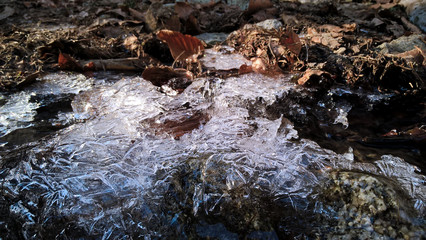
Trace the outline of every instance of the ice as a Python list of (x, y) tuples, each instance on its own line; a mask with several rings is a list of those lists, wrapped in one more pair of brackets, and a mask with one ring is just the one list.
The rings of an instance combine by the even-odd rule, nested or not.
[[(414, 170), (407, 165), (394, 170), (389, 166), (390, 162), (403, 163), (391, 156), (385, 156), (374, 164), (354, 163), (352, 149), (345, 154), (338, 154), (320, 147), (317, 143), (299, 137), (292, 123), (283, 117), (273, 119), (250, 115), (249, 106), (264, 108), (295, 87), (288, 76), (270, 78), (254, 73), (226, 79), (212, 78), (197, 78), (182, 94), (170, 96), (163, 93), (149, 82), (139, 77), (125, 77), (113, 85), (89, 89), (78, 94), (72, 104), (75, 116), (82, 121), (60, 131), (57, 135), (45, 140), (28, 152), (25, 159), (2, 175), (3, 188), (2, 195), (14, 203), (9, 208), (15, 217), (26, 224), (21, 230), (23, 236), (43, 236), (47, 238), (82, 238), (86, 237), (110, 239), (143, 238), (174, 238), (192, 233), (199, 236), (238, 237), (228, 226), (238, 228), (243, 220), (250, 223), (253, 230), (248, 236), (277, 236), (263, 222), (271, 213), (281, 217), (284, 225), (289, 224), (294, 220), (286, 218), (288, 212), (304, 215), (330, 171), (350, 168), (389, 177), (412, 187), (412, 197), (418, 200), (415, 205), (420, 211), (424, 206), (424, 179), (417, 182), (413, 174)], [(210, 117), (208, 121), (177, 139), (166, 131), (153, 129), (162, 122), (157, 119), (189, 117), (193, 112), (204, 112)], [(217, 223), (202, 223), (203, 219), (217, 219), (225, 221)], [(232, 222), (232, 214), (236, 214), (236, 222)], [(193, 229), (187, 224), (195, 221)], [(267, 209), (271, 205), (280, 210)], [(326, 210), (318, 208), (318, 215)]]
[[(20, 92), (14, 93), (8, 96), (3, 96), (5, 103), (0, 106), (0, 137), (3, 137), (18, 129), (22, 129), (34, 126), (34, 117), (36, 116), (38, 108), (48, 104), (52, 99), (59, 98), (68, 94), (75, 94), (92, 88), (94, 84), (93, 79), (87, 78), (81, 74), (56, 73), (45, 76), (41, 78), (34, 84)], [(51, 119), (52, 124), (63, 124), (70, 121), (71, 115), (61, 112), (56, 119)], [(0, 143), (4, 145), (5, 143)]]
[[(230, 47), (226, 46), (222, 46), (221, 50), (211, 49), (206, 49), (203, 57), (200, 61), (202, 62), (204, 66), (208, 68), (212, 68), (218, 70), (224, 70), (239, 69), (241, 65), (245, 64), (247, 65), (251, 65), (251, 61), (247, 60), (244, 56), (234, 53), (230, 53), (234, 50)], [(228, 54), (223, 54), (223, 50), (229, 53)]]
[(344, 105), (341, 107), (337, 107), (336, 109), (338, 116), (335, 118), (334, 123), (335, 124), (342, 124), (343, 128), (347, 129), (349, 126), (349, 122), (347, 117), (349, 112), (350, 111), (352, 107), (349, 105)]
[(26, 128), (32, 126), (32, 121), (36, 113), (35, 109), (38, 107), (39, 103), (30, 102), (31, 97), (36, 94), (32, 92), (20, 92), (10, 96), (5, 104), (0, 107), (0, 137), (2, 137), (17, 129), (22, 128)]
[(421, 211), (425, 211), (424, 203), (426, 202), (426, 190), (425, 186), (426, 180), (426, 176), (418, 173), (420, 172), (418, 168), (406, 162), (402, 159), (391, 155), (383, 155), (379, 161), (375, 161), (375, 165), (379, 168), (379, 172), (385, 176), (396, 179), (400, 182), (401, 186), (407, 190), (411, 197), (417, 199), (417, 208)]

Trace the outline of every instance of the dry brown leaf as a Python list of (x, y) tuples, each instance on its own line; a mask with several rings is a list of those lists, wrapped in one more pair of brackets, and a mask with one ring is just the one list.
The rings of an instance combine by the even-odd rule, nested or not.
[(240, 66), (238, 73), (240, 75), (249, 73), (253, 72), (252, 66), (250, 65), (248, 65), (244, 64)]
[(352, 23), (350, 24), (344, 24), (342, 25), (345, 31), (348, 32), (354, 32), (357, 28), (358, 27), (356, 23)]
[(175, 61), (184, 61), (197, 54), (201, 53), (204, 49), (202, 42), (197, 38), (189, 35), (185, 35), (179, 32), (168, 30), (161, 30), (157, 33), (157, 37), (161, 40), (165, 41), (168, 45), (172, 55)]
[(174, 31), (180, 31), (181, 27), (181, 23), (179, 17), (177, 15), (173, 15), (169, 18), (164, 20), (163, 23), (163, 27), (166, 29)]
[(179, 18), (186, 20), (191, 16), (194, 11), (193, 7), (188, 3), (186, 2), (176, 2), (175, 5), (175, 11)]
[(246, 12), (249, 14), (252, 14), (263, 9), (270, 8), (273, 6), (272, 2), (269, 0), (250, 0), (248, 8)]
[(266, 65), (261, 58), (255, 58), (251, 59), (252, 61), (252, 66), (251, 66), (253, 71), (258, 73), (262, 73), (266, 71), (267, 68)]
[(139, 42), (137, 37), (133, 35), (132, 35), (128, 37), (124, 40), (123, 44), (125, 47), (127, 49), (131, 51), (132, 51), (138, 48), (139, 46)]
[(107, 13), (111, 13), (116, 15), (124, 19), (128, 18), (128, 14), (120, 8), (116, 8), (118, 9), (114, 9), (107, 11)]
[(319, 33), (316, 29), (312, 28), (308, 28), (307, 32), (307, 36), (309, 37), (312, 42), (324, 45), (324, 46), (328, 46), (329, 48), (334, 50), (339, 48), (341, 44), (340, 43), (341, 40), (343, 35), (340, 34), (335, 32), (333, 33)]
[(311, 69), (309, 69), (305, 71), (304, 75), (300, 78), (297, 81), (299, 85), (316, 85), (322, 82), (324, 81), (322, 80), (328, 81), (331, 79), (331, 75), (327, 72), (319, 70)]
[(61, 70), (65, 70), (76, 71), (80, 72), (83, 71), (83, 67), (73, 58), (69, 55), (65, 53), (59, 53), (58, 60), (58, 65)]
[[(151, 130), (154, 130), (155, 134), (158, 135), (166, 133), (172, 136), (176, 139), (178, 139), (184, 135), (191, 132), (196, 129), (205, 124), (210, 120), (210, 116), (206, 112), (198, 111), (186, 110), (178, 109), (173, 112), (169, 113), (172, 117), (167, 114), (156, 117), (152, 119), (145, 120), (145, 122), (149, 124)], [(184, 114), (177, 112), (178, 111), (184, 111)]]
[(144, 21), (145, 20), (144, 13), (141, 12), (135, 9), (131, 8), (129, 8), (129, 12), (131, 16), (135, 19), (142, 21)]
[(297, 56), (300, 52), (302, 48), (302, 44), (298, 36), (291, 28), (287, 28), (283, 36), (281, 37), (280, 42), (283, 45), (293, 53)]
[(268, 9), (263, 9), (258, 11), (252, 15), (252, 17), (255, 22), (260, 22), (269, 19), (273, 19), (277, 17), (278, 13), (278, 9), (276, 8), (266, 8)]

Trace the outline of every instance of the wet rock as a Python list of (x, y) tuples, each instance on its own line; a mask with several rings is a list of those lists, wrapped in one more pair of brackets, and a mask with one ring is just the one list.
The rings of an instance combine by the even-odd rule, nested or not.
[(364, 236), (368, 238), (390, 237), (394, 238), (409, 234), (420, 238), (424, 233), (424, 228), (417, 224), (414, 214), (413, 204), (402, 201), (398, 198), (401, 194), (401, 190), (391, 182), (379, 177), (353, 172), (336, 172), (331, 175), (331, 179), (324, 190), (325, 195), (320, 194), (321, 198), (326, 195), (325, 206), (321, 206), (320, 211), (327, 211), (330, 218), (337, 218), (337, 223), (333, 227), (332, 233), (327, 234), (327, 238), (341, 238), (358, 236)]
[(238, 234), (230, 232), (229, 232), (223, 224), (218, 223), (218, 224), (209, 225), (207, 224), (201, 224), (196, 226), (196, 231), (198, 236), (200, 237), (209, 239), (210, 238), (227, 239), (231, 240), (233, 239), (237, 240), (238, 238)]

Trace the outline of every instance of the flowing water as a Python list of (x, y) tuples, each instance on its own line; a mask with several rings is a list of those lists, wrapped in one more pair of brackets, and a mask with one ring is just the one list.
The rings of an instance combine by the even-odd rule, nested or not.
[[(33, 127), (42, 107), (49, 104), (44, 99), (67, 98), (68, 111), (57, 111), (42, 120), (62, 126), (55, 134), (41, 139), (31, 138), (13, 142), (1, 142), (6, 154), (2, 154), (0, 237), (7, 239), (79, 239), (168, 239), (172, 238), (225, 239), (339, 238), (343, 237), (388, 238), (420, 238), (426, 233), (424, 224), (426, 193), (425, 178), (415, 166), (394, 155), (384, 153), (371, 162), (355, 162), (354, 151), (349, 145), (346, 152), (340, 154), (322, 147), (312, 140), (301, 137), (291, 120), (282, 114), (270, 114), (270, 108), (289, 96), (307, 97), (303, 88), (295, 86), (289, 74), (273, 78), (253, 73), (225, 79), (210, 77), (196, 79), (182, 94), (167, 94), (140, 77), (108, 75), (89, 77), (59, 73), (47, 76), (25, 91), (1, 98), (1, 133), (2, 139), (16, 131)], [(351, 102), (334, 102), (328, 111), (333, 112), (330, 123), (344, 130), (349, 127), (348, 114), (352, 108)], [(180, 127), (167, 124), (176, 120), (197, 119), (201, 122), (179, 137), (172, 134)], [(292, 102), (289, 116), (305, 116), (309, 110), (302, 103)], [(369, 95), (371, 102), (382, 100), (383, 95)], [(330, 103), (317, 102), (319, 109)]]

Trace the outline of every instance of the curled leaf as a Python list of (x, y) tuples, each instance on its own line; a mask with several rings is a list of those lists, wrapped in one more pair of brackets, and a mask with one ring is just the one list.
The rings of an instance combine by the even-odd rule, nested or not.
[(165, 41), (168, 45), (171, 53), (173, 57), (176, 61), (183, 61), (188, 59), (194, 55), (201, 53), (204, 49), (202, 42), (197, 38), (189, 35), (185, 35), (179, 32), (168, 30), (161, 30), (157, 33), (157, 37), (161, 40)]
[(76, 71), (80, 72), (83, 71), (83, 67), (73, 58), (69, 55), (65, 53), (59, 53), (58, 60), (58, 65), (61, 70), (65, 70)]

